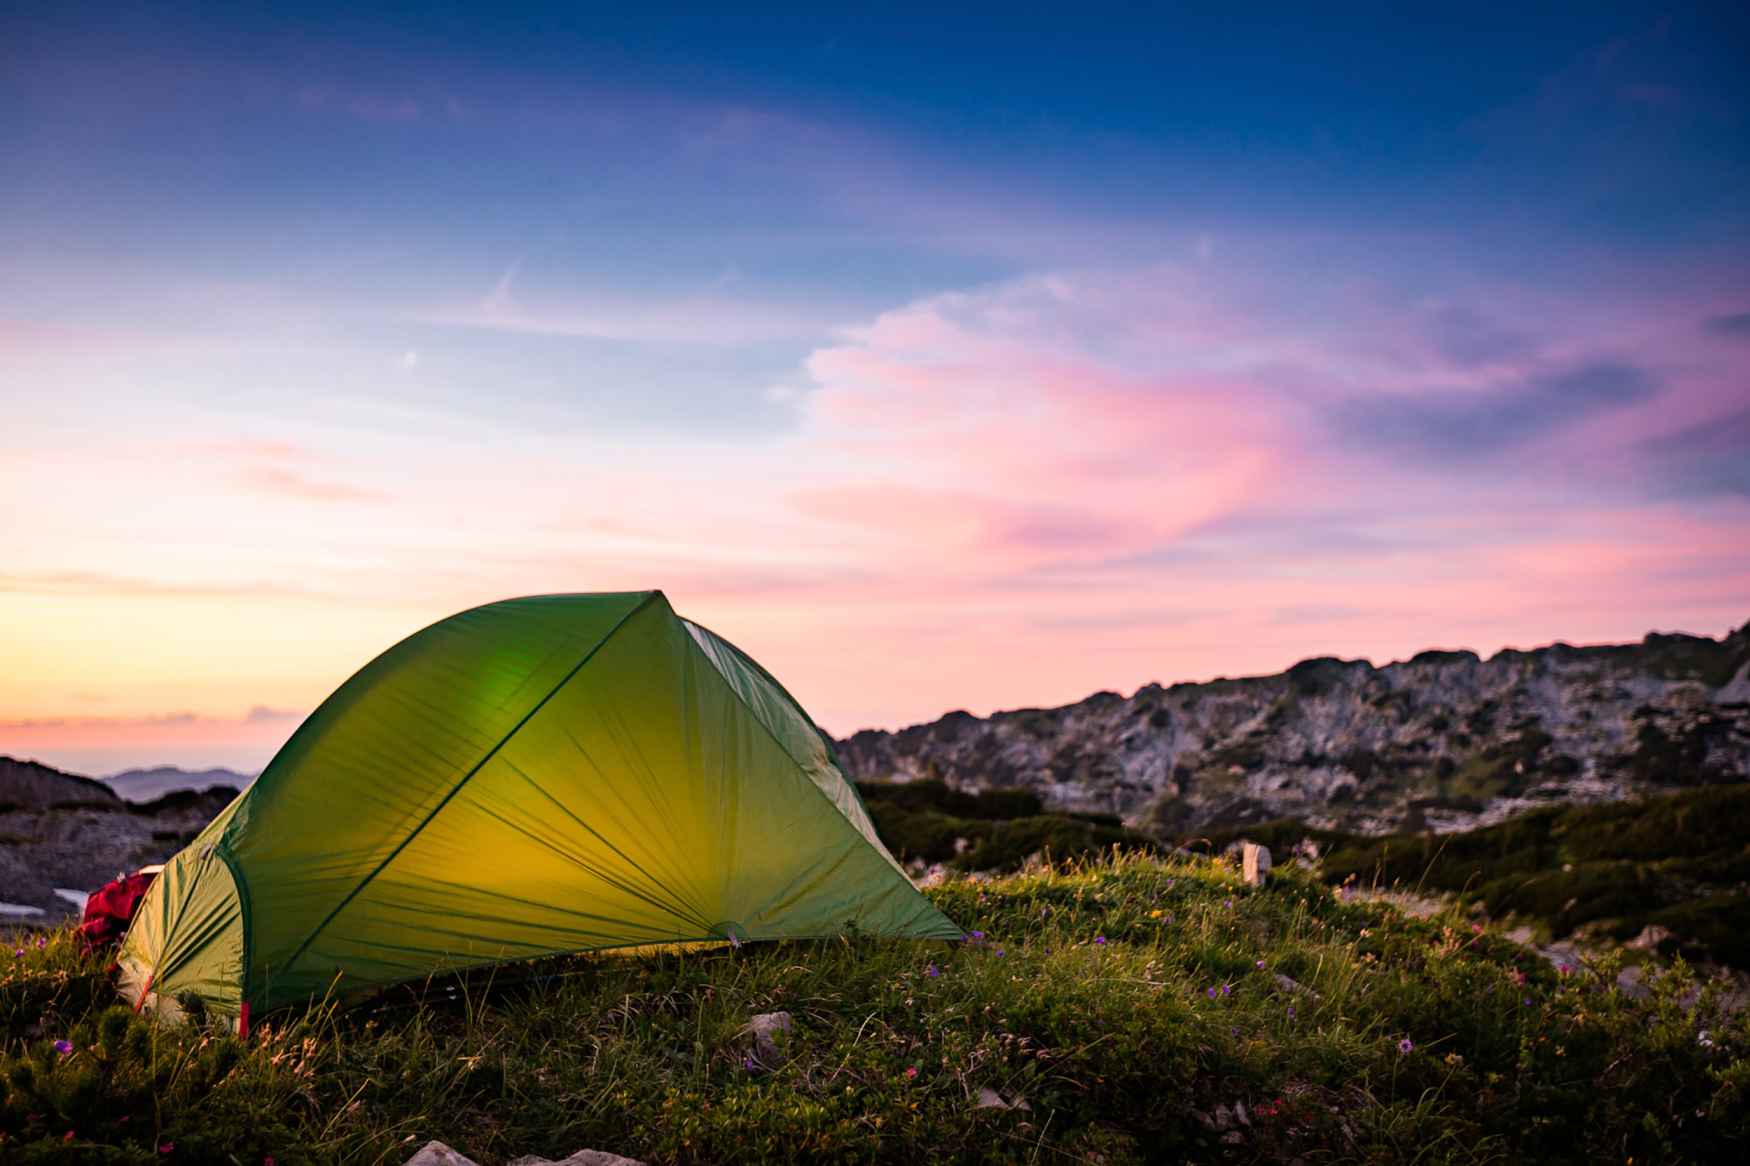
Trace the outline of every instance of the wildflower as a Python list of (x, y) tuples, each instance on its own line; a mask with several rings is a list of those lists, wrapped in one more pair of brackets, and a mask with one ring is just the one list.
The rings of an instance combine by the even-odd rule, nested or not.
[(1290, 1020), (1294, 1019), (1296, 1015), (1296, 1011), (1294, 1005), (1289, 1005), (1287, 1008), (1287, 1016)]
[(22, 947), (14, 950), (13, 954), (15, 958), (22, 958), (24, 954)]
[(1159, 909), (1154, 909), (1149, 914), (1151, 919), (1160, 919), (1162, 916), (1162, 911)]
[(1167, 913), (1165, 917), (1165, 922), (1171, 925), (1174, 921), (1174, 915), (1171, 913)]
[(904, 1075), (909, 1080), (915, 1080), (918, 1075), (918, 1070), (916, 1066), (908, 1066), (905, 1071)]
[(169, 1154), (173, 1152), (175, 1147), (173, 1142), (166, 1142), (158, 1146), (158, 1152), (161, 1154)]
[(1225, 900), (1225, 907), (1230, 910), (1233, 906), (1233, 901), (1230, 897), (1229, 899)]
[(1407, 1036), (1399, 1041), (1397, 1047), (1400, 1054), (1407, 1054), (1411, 1052), (1414, 1047), (1412, 1042)]
[(1231, 994), (1232, 987), (1231, 983), (1223, 983), (1221, 987), (1221, 994), (1224, 996)]
[(266, 1155), (262, 1161), (262, 1166), (277, 1166), (275, 1158), (271, 1155)]
[(47, 948), (47, 938), (43, 936), (39, 936), (37, 940), (36, 945), (39, 950)]
[(1255, 967), (1260, 970), (1264, 969), (1265, 965), (1265, 959), (1258, 959), (1255, 963)]
[(1094, 940), (1095, 945), (1103, 945), (1107, 942), (1103, 935), (1097, 935)]
[(53, 1043), (53, 1047), (56, 1052), (63, 1056), (71, 1054), (73, 1050), (73, 1046), (70, 1041), (63, 1039), (58, 1039)]
[(933, 964), (929, 964), (926, 969), (926, 976), (933, 978), (938, 977), (940, 973), (939, 968)]
[(971, 933), (971, 938), (975, 940), (983, 940), (985, 937), (985, 933), (979, 930), (976, 930)]
[(1003, 957), (1007, 954), (1004, 949), (998, 948), (994, 954), (998, 957)]
[(1522, 1002), (1524, 1007), (1532, 1007), (1532, 1001), (1530, 997), (1525, 997)]
[(750, 1056), (744, 1054), (742, 1066), (745, 1071), (753, 1071), (755, 1067), (754, 1062)]
[(1206, 990), (1206, 994), (1211, 1000), (1217, 997), (1217, 989), (1212, 986)]

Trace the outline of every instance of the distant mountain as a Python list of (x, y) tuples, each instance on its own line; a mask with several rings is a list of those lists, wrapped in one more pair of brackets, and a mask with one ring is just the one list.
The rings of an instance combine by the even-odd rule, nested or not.
[(21, 760), (0, 755), (0, 805), (32, 810), (58, 805), (78, 803), (119, 804), (118, 794), (108, 786), (93, 779), (66, 773), (32, 760)]
[(1485, 661), (1472, 651), (1431, 651), (1379, 668), (1364, 660), (1310, 659), (1272, 676), (1144, 687), (1128, 698), (1105, 691), (1063, 708), (1010, 710), (981, 719), (963, 711), (895, 732), (865, 730), (835, 745), (851, 777), (861, 781), (940, 779), (959, 789), (1019, 788), (1037, 793), (1050, 810), (1117, 814), (1159, 836), (1290, 816), (1323, 828), (1373, 834), (1401, 830), (1457, 830), (1492, 823), (1539, 804), (1606, 801), (1696, 785), (1750, 781), (1750, 629), (1750, 624), (1721, 639), (1651, 633), (1639, 644), (1502, 651)]
[(142, 803), (153, 801), (169, 793), (185, 790), (198, 792), (221, 786), (237, 790), (245, 789), (254, 778), (222, 767), (197, 771), (185, 770), (171, 765), (145, 769), (132, 769), (106, 777), (102, 780), (121, 797), (131, 802)]

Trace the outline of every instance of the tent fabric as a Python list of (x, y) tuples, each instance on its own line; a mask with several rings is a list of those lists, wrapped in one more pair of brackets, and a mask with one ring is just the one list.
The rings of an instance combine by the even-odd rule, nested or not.
[(136, 1005), (174, 1012), (196, 999), (207, 1012), (244, 1016), (337, 990), (346, 998), (433, 973), (550, 954), (653, 945), (859, 934), (954, 939), (961, 931), (920, 894), (884, 847), (822, 734), (778, 682), (729, 642), (676, 615), (661, 592), (524, 597), (466, 611), (416, 633), (366, 665), (306, 720), (256, 780), (171, 862), (149, 890), (118, 957), (124, 994)]

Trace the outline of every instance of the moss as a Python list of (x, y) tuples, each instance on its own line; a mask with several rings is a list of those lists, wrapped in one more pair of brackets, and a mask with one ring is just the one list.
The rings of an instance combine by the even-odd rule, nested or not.
[(1018, 868), (1030, 855), (1044, 850), (1061, 859), (1118, 848), (1141, 851), (1160, 849), (1158, 842), (1125, 828), (1115, 815), (1045, 813), (1039, 798), (1029, 791), (990, 790), (973, 793), (952, 789), (937, 781), (899, 784), (873, 783), (859, 784), (878, 834), (896, 858), (948, 864), (964, 870), (1010, 870)]
[(1750, 784), (1712, 787), (1641, 801), (1538, 809), (1490, 827), (1446, 835), (1406, 832), (1378, 839), (1311, 828), (1290, 819), (1212, 832), (1204, 840), (1181, 839), (1186, 845), (1221, 847), (1240, 837), (1262, 842), (1283, 855), (1309, 836), (1321, 845), (1323, 877), (1334, 884), (1349, 880), (1456, 893), (1483, 901), (1492, 912), (1513, 912), (1544, 922), (1556, 937), (1590, 924), (1626, 938), (1653, 921), (1676, 931), (1680, 947), (1750, 971), (1750, 920), (1742, 916), (1750, 871)]

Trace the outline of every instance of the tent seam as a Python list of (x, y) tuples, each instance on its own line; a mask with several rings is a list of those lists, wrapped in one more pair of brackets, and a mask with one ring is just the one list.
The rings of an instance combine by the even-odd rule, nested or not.
[[(698, 653), (718, 676), (733, 697), (744, 709), (750, 718), (777, 746), (782, 754), (791, 761), (797, 773), (812, 790), (831, 807), (834, 816), (860, 840), (866, 843), (871, 842), (844, 813), (837, 804), (809, 775), (802, 762), (796, 759), (773, 730), (769, 727), (717, 665), (689, 633), (687, 639), (694, 652)], [(904, 888), (923, 901), (959, 931), (959, 926), (950, 919), (924, 895), (898, 865), (878, 837), (874, 841), (889, 860), (884, 865)], [(832, 771), (847, 785), (853, 784), (834, 766)], [(723, 638), (703, 628), (717, 640)], [(794, 705), (794, 698), (784, 691), (783, 696), (787, 696)], [(814, 725), (813, 721), (804, 714), (810, 725)], [(676, 619), (684, 621), (684, 616)], [(819, 726), (814, 726), (818, 733)], [(741, 655), (739, 649), (734, 650)]]
[(585, 654), (574, 667), (517, 722), (444, 796), (437, 804), (366, 877), (345, 896), (299, 945), (283, 966), (283, 973), (289, 973), (310, 945), (354, 898), (380, 874), (442, 811), (454, 797), (554, 696), (558, 694), (621, 629), (628, 621), (662, 596), (661, 590), (653, 590), (620, 618)]
[(870, 817), (867, 804), (838, 754), (830, 735), (818, 725), (789, 690), (760, 663), (725, 637), (702, 624), (677, 614), (681, 621), (703, 632), (728, 648), (769, 683), (812, 728), (823, 744), (829, 761), (838, 772), (866, 817)]
[(230, 874), (239, 907), (242, 936), (239, 996), (240, 1003), (246, 1008), (249, 997), (250, 975), (250, 963), (253, 951), (252, 930), (252, 913), (247, 882), (235, 857), (221, 841), (215, 845), (214, 851)]

